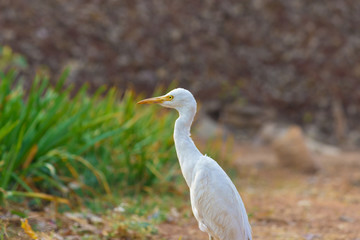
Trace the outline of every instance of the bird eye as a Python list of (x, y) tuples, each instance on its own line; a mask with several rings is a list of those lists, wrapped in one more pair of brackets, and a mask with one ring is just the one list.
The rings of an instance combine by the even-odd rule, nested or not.
[(174, 97), (172, 95), (169, 95), (168, 97), (171, 101)]

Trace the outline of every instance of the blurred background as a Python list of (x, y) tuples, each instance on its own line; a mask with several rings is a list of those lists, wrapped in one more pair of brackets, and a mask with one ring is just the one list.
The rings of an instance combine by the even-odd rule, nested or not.
[[(71, 75), (68, 80), (78, 86), (88, 82), (93, 91), (105, 84), (124, 90), (131, 87), (150, 96), (158, 85), (167, 85), (176, 80), (179, 86), (191, 90), (202, 103), (207, 114), (216, 121), (220, 120), (237, 130), (245, 128), (251, 133), (266, 121), (278, 121), (301, 124), (323, 141), (336, 144), (360, 145), (359, 117), (360, 83), (360, 30), (358, 26), (360, 19), (360, 2), (352, 0), (331, 2), (303, 0), (288, 1), (282, 0), (231, 1), (162, 1), (41, 1), (3, 0), (0, 4), (0, 43), (11, 46), (15, 51), (25, 55), (31, 67), (25, 73), (31, 75), (38, 69), (59, 75), (65, 66), (71, 67)], [(256, 121), (243, 119), (250, 111)]]
[[(187, 199), (186, 190), (180, 175), (171, 139), (171, 130), (176, 114), (154, 108), (140, 115), (133, 105), (141, 97), (164, 94), (169, 87), (182, 87), (191, 91), (200, 103), (193, 136), (200, 149), (210, 151), (212, 155), (231, 175), (245, 200), (256, 237), (263, 239), (358, 239), (360, 232), (354, 226), (360, 224), (358, 204), (360, 200), (360, 124), (360, 2), (355, 0), (331, 1), (294, 0), (203, 0), (199, 1), (135, 0), (48, 1), (36, 0), (0, 0), (0, 7), (0, 68), (5, 72), (15, 66), (17, 72), (16, 79), (21, 79), (25, 92), (31, 89), (36, 75), (50, 79), (50, 86), (57, 86), (59, 77), (65, 81), (63, 88), (74, 86), (72, 97), (84, 84), (88, 84), (87, 96), (91, 96), (105, 85), (105, 91), (99, 94), (110, 101), (102, 105), (101, 98), (94, 98), (90, 104), (99, 103), (98, 114), (120, 111), (124, 130), (120, 130), (118, 138), (107, 140), (116, 126), (111, 125), (102, 136), (96, 132), (84, 133), (84, 140), (79, 136), (79, 149), (84, 141), (93, 137), (100, 142), (90, 141), (84, 146), (94, 146), (94, 153), (69, 148), (68, 153), (83, 157), (101, 171), (111, 187), (119, 182), (122, 190), (128, 196), (144, 191), (155, 195), (158, 191), (175, 193), (176, 198)], [(207, 239), (196, 228), (196, 223), (176, 223), (184, 216), (191, 216), (190, 210), (169, 210), (167, 205), (161, 219), (167, 219), (158, 232), (164, 239)], [(29, 164), (42, 158), (52, 146), (41, 151), (28, 149), (18, 160)], [(131, 224), (126, 223), (116, 230), (116, 236), (131, 235), (133, 239), (151, 236), (152, 232), (147, 231), (140, 237), (133, 233), (146, 228), (140, 224), (135, 230), (127, 231)], [(87, 185), (97, 184), (82, 167), (76, 169)], [(145, 218), (158, 214), (151, 200)], [(156, 126), (153, 117), (157, 111), (161, 111), (162, 121)], [(145, 160), (154, 158), (154, 152), (158, 152), (154, 165), (149, 166)], [(131, 205), (136, 209), (145, 204), (142, 199)], [(96, 149), (104, 142), (115, 149)], [(121, 100), (122, 104), (109, 111), (109, 103), (114, 104)], [(61, 192), (51, 192), (46, 184), (44, 192), (64, 196)], [(89, 103), (84, 94), (84, 102), (79, 102), (79, 109)], [(112, 86), (120, 93), (113, 99)], [(19, 185), (10, 185), (9, 190), (19, 190)], [(61, 77), (67, 67), (70, 71), (66, 77)], [(159, 173), (171, 169), (164, 178)], [(142, 215), (130, 207), (131, 214)], [(72, 216), (71, 221), (77, 221), (78, 216)], [(35, 184), (27, 184), (35, 191)], [(156, 206), (162, 199), (155, 198)], [(88, 116), (94, 117), (97, 113), (91, 112)], [(150, 135), (155, 137), (141, 141)], [(326, 228), (335, 230), (326, 233)], [(102, 162), (98, 158), (111, 160)], [(318, 221), (327, 223), (319, 226)], [(149, 125), (143, 125), (149, 119)]]

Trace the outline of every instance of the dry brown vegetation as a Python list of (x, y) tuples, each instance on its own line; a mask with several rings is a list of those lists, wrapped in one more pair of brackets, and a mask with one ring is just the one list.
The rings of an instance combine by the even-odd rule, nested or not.
[[(328, 1), (296, 0), (245, 0), (167, 1), (163, 0), (87, 1), (2, 0), (0, 4), (0, 43), (8, 45), (28, 59), (32, 70), (38, 69), (58, 73), (67, 65), (73, 70), (69, 80), (79, 86), (88, 81), (93, 90), (104, 84), (124, 89), (132, 85), (138, 90), (150, 92), (159, 84), (168, 84), (175, 79), (184, 87), (189, 88), (200, 99), (211, 99), (221, 105), (216, 110), (221, 112), (224, 106), (239, 98), (264, 107), (275, 109), (280, 117), (301, 124), (314, 123), (324, 140), (341, 143), (344, 134), (351, 133), (354, 142), (360, 144), (358, 121), (360, 114), (359, 104), (360, 98), (359, 82), (360, 72), (360, 41), (359, 18), (360, 4), (358, 0)], [(334, 124), (345, 123), (334, 132)]]

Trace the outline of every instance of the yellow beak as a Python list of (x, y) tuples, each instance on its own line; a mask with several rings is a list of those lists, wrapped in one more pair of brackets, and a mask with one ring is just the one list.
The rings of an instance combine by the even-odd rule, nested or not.
[(145, 99), (138, 102), (136, 103), (139, 104), (153, 104), (157, 103), (155, 104), (161, 103), (168, 100), (169, 99), (165, 96), (159, 96), (161, 97), (157, 97)]

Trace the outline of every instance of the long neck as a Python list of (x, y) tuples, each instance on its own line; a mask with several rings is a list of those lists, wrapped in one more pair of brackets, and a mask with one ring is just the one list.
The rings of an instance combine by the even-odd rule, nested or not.
[(196, 112), (196, 104), (195, 107), (190, 107), (178, 110), (180, 115), (178, 119), (177, 119), (175, 123), (174, 136), (175, 146), (180, 165), (183, 175), (189, 187), (191, 187), (193, 170), (197, 161), (199, 160), (202, 155), (195, 145), (192, 139), (191, 140), (190, 128)]

